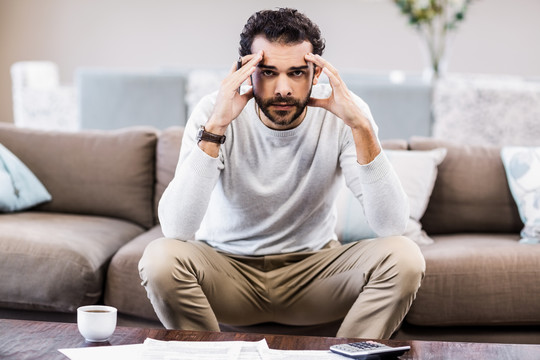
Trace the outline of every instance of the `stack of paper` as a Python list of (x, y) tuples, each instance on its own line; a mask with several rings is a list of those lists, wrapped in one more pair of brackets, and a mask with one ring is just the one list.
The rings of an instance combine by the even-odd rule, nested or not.
[(317, 360), (343, 360), (343, 357), (329, 351), (311, 350), (278, 350), (270, 349), (264, 339), (258, 342), (232, 341), (207, 342), (203, 341), (160, 341), (152, 339), (146, 339), (144, 344), (64, 349), (58, 350), (72, 360), (113, 360), (125, 359), (136, 360), (242, 360), (286, 360), (290, 359), (300, 360), (304, 359)]

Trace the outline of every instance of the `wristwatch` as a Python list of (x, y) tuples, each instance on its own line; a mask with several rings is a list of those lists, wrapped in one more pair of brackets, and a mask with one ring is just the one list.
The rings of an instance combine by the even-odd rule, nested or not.
[(205, 130), (204, 125), (201, 125), (198, 132), (197, 137), (197, 143), (198, 143), (202, 140), (218, 144), (222, 144), (226, 141), (226, 136), (224, 135), (219, 135), (208, 132)]

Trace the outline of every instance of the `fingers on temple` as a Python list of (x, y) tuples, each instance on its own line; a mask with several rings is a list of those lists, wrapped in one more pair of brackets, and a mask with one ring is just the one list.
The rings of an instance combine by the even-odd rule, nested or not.
[(257, 53), (248, 55), (241, 57), (232, 65), (230, 73), (234, 73), (240, 71), (244, 74), (251, 74), (255, 69), (255, 65), (262, 60), (263, 53), (262, 50)]
[(325, 68), (329, 70), (333, 73), (337, 73), (337, 69), (332, 66), (331, 63), (324, 59), (322, 56), (313, 54), (312, 55), (311, 53), (306, 55), (306, 60), (307, 60), (322, 68)]

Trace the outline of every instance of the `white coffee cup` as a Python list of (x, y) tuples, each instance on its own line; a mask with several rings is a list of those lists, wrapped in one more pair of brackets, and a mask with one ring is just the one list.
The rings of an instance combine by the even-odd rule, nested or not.
[(86, 341), (93, 342), (106, 342), (115, 331), (117, 320), (117, 309), (111, 306), (97, 305), (81, 306), (77, 310), (77, 323), (79, 331)]

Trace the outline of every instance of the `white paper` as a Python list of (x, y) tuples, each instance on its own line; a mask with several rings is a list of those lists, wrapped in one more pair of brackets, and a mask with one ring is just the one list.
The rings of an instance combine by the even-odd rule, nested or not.
[(242, 360), (340, 360), (345, 358), (328, 350), (324, 351), (318, 350), (277, 350), (269, 348), (265, 339), (256, 342), (242, 341), (161, 341), (147, 338), (143, 344), (62, 349), (58, 350), (72, 360), (121, 360), (126, 359), (135, 360)]
[(224, 360), (263, 360), (262, 353), (269, 349), (265, 339), (257, 342), (235, 341), (214, 341), (210, 342), (204, 341), (160, 341), (152, 339), (146, 339), (144, 343), (144, 348), (143, 359), (162, 360), (189, 360), (193, 359)]
[(151, 339), (147, 339), (144, 344), (145, 348), (143, 360), (185, 360), (189, 359), (220, 360), (300, 360), (344, 360), (343, 356), (333, 353), (329, 350), (277, 350), (269, 348), (265, 339), (256, 342), (238, 341), (207, 342), (201, 341), (188, 342), (182, 341), (159, 341)]
[(125, 359), (142, 360), (142, 356), (144, 345), (142, 344), (135, 344), (133, 345), (103, 346), (77, 348), (63, 349), (59, 349), (59, 351), (72, 360), (121, 360)]

